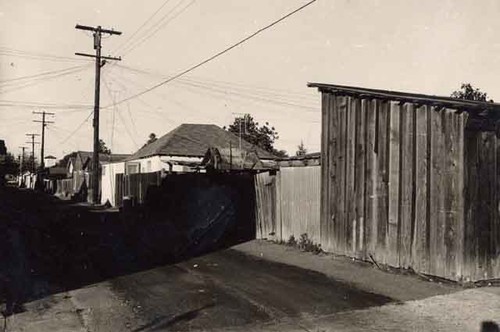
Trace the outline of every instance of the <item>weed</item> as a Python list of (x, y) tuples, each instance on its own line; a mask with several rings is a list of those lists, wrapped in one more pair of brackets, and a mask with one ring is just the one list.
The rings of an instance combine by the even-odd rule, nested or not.
[(287, 242), (287, 245), (290, 246), (296, 247), (297, 245), (297, 241), (293, 235), (292, 234)]
[(318, 254), (322, 252), (321, 246), (320, 244), (316, 244), (309, 238), (307, 233), (303, 233), (300, 237), (298, 244), (298, 248), (304, 251), (313, 253)]

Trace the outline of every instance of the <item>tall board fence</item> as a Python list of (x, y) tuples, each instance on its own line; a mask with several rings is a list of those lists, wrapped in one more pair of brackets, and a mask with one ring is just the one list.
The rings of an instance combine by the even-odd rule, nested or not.
[(256, 207), (256, 237), (262, 239), (269, 239), (277, 241), (288, 241), (292, 235), (298, 240), (301, 235), (306, 233), (311, 240), (316, 243), (320, 243), (320, 189), (321, 177), (320, 166), (310, 166), (306, 167), (284, 167), (273, 175), (268, 172), (255, 175)]
[(338, 90), (332, 92), (325, 88), (322, 94), (321, 245), (327, 251), (367, 260), (373, 260), (396, 267), (410, 268), (421, 273), (457, 280), (476, 280), (500, 277), (500, 224), (498, 216), (500, 163), (500, 145), (496, 132), (478, 125), (478, 114), (445, 103), (440, 105), (423, 101), (393, 100), (365, 93), (359, 94), (344, 93)]

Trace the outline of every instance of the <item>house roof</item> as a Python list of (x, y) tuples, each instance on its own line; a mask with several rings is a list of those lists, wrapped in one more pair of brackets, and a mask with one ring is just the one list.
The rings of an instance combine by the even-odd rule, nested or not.
[(404, 102), (410, 102), (418, 104), (423, 104), (435, 106), (440, 106), (467, 111), (482, 111), (486, 110), (491, 111), (496, 111), (500, 112), (500, 104), (496, 103), (465, 100), (448, 97), (420, 94), (395, 91), (373, 89), (358, 87), (318, 83), (308, 83), (308, 87), (316, 87), (322, 92), (329, 92), (344, 95), (352, 95), (354, 96), (378, 98)]
[[(130, 154), (109, 154), (99, 153), (99, 161), (102, 162), (115, 162), (123, 160), (130, 156)], [(80, 157), (82, 159), (82, 163), (86, 163), (87, 159), (92, 159), (93, 155), (93, 152), (83, 151), (77, 151), (77, 153)]]
[(44, 158), (45, 159), (57, 159), (55, 156), (49, 155)]
[[(143, 147), (127, 159), (134, 160), (157, 155), (163, 155), (193, 157), (203, 157), (209, 147), (228, 147), (231, 145), (234, 147), (239, 147), (239, 137), (232, 133), (212, 124), (181, 124), (181, 125), (155, 141)], [(261, 148), (241, 139), (242, 149), (255, 152), (261, 159), (276, 159), (277, 157)]]

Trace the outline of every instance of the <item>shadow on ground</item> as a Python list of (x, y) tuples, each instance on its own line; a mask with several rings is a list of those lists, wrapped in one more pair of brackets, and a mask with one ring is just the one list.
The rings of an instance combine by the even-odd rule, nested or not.
[(165, 184), (151, 193), (145, 205), (123, 213), (61, 200), (43, 193), (0, 186), (0, 299), (0, 303), (6, 304), (6, 314), (22, 310), (22, 303), (55, 293), (77, 288), (111, 278), (152, 268), (156, 266), (176, 263), (200, 255), (225, 248), (253, 239), (255, 232), (253, 219), (254, 203), (253, 185), (248, 178), (241, 178), (234, 183), (229, 183), (212, 178), (208, 180), (201, 177), (191, 176)]

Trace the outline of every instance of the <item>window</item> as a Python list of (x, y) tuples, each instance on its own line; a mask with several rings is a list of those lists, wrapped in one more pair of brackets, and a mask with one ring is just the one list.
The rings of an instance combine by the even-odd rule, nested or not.
[(149, 161), (151, 160), (147, 161), (146, 171), (149, 172), (151, 172), (151, 161)]
[(126, 166), (126, 174), (133, 174), (140, 173), (140, 164), (138, 163), (128, 163)]

